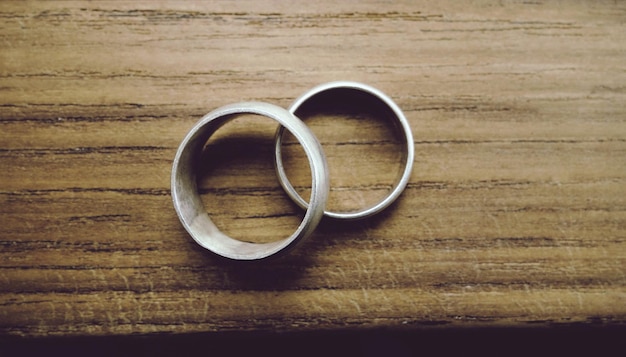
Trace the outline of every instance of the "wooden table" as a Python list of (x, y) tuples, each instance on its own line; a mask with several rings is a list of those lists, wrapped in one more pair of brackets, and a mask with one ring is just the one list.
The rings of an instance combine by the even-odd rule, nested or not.
[[(7, 336), (67, 336), (240, 331), (340, 331), (357, 328), (391, 328), (524, 327), (578, 325), (624, 326), (626, 318), (626, 4), (622, 2), (427, 2), (287, 2), (273, 1), (203, 2), (16, 2), (0, 2), (0, 166), (0, 334)], [(285, 107), (311, 87), (333, 80), (354, 80), (371, 85), (391, 96), (404, 111), (414, 131), (416, 155), (412, 178), (400, 199), (384, 213), (360, 222), (340, 222), (324, 219), (313, 237), (283, 259), (255, 264), (235, 264), (214, 256), (194, 243), (177, 218), (170, 199), (170, 169), (176, 149), (187, 131), (206, 113), (228, 102), (265, 101)], [(302, 217), (301, 210), (288, 199), (274, 177), (272, 140), (275, 124), (268, 119), (245, 117), (225, 127), (213, 145), (199, 188), (211, 217), (230, 235), (262, 242), (290, 235)], [(318, 113), (307, 120), (323, 145), (332, 171), (330, 208), (349, 209), (373, 202), (386, 193), (400, 167), (401, 147), (389, 123), (356, 106), (341, 119)], [(288, 145), (290, 178), (306, 194), (308, 172), (297, 145)]]

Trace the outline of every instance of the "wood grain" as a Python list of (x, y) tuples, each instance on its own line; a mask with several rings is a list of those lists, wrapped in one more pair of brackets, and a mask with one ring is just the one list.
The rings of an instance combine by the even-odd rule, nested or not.
[[(544, 326), (578, 324), (624, 325), (626, 317), (626, 5), (621, 2), (580, 1), (564, 2), (341, 2), (319, 1), (297, 4), (276, 1), (238, 2), (6, 2), (0, 3), (0, 220), (0, 333), (6, 335), (114, 335), (157, 332), (313, 330), (384, 327)], [(220, 105), (255, 99), (285, 106), (310, 87), (331, 80), (355, 80), (377, 87), (396, 101), (412, 124), (417, 154), (412, 179), (398, 202), (379, 216), (355, 224), (324, 220), (315, 235), (286, 258), (262, 264), (235, 264), (217, 258), (198, 247), (184, 231), (172, 207), (169, 188), (170, 165), (182, 137), (201, 116)], [(269, 120), (241, 118), (217, 137), (200, 186), (209, 213), (226, 232), (243, 239), (272, 240), (291, 233), (302, 215), (281, 190), (273, 173), (271, 144), (274, 126)], [(308, 121), (325, 148), (332, 175), (331, 206), (346, 209), (373, 201), (385, 193), (399, 168), (398, 143), (384, 121), (354, 113), (345, 118), (313, 117)], [(306, 194), (308, 171), (296, 144), (290, 144), (290, 178)]]

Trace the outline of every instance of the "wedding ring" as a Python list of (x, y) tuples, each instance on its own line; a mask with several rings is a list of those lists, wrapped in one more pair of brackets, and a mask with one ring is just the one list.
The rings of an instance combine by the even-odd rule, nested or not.
[[(284, 254), (312, 233), (322, 217), (329, 192), (329, 184), (327, 164), (320, 144), (308, 127), (294, 115), (285, 109), (271, 104), (258, 102), (244, 102), (221, 107), (205, 115), (190, 131), (183, 140), (178, 149), (173, 163), (171, 177), (171, 194), (175, 210), (184, 228), (199, 245), (221, 256), (236, 260), (258, 260)], [(207, 141), (218, 129), (229, 121), (242, 114), (254, 114), (271, 118), (291, 132), (303, 147), (310, 165), (312, 180), (312, 188), (310, 201), (302, 222), (291, 236), (283, 240), (266, 243), (252, 243), (234, 239), (221, 232), (209, 217), (199, 194), (197, 186), (197, 164)]]
[[(337, 219), (353, 220), (366, 218), (382, 211), (397, 199), (406, 186), (410, 178), (414, 157), (414, 143), (410, 125), (401, 110), (390, 98), (380, 91), (367, 85), (355, 82), (345, 81), (338, 81), (320, 85), (310, 90), (300, 97), (290, 106), (289, 111), (298, 117), (298, 109), (309, 100), (322, 93), (339, 90), (352, 90), (362, 92), (371, 96), (373, 100), (379, 100), (390, 109), (401, 131), (406, 149), (404, 157), (404, 169), (388, 194), (382, 200), (375, 204), (357, 211), (339, 212), (325, 211), (324, 215)], [(284, 127), (279, 127), (276, 133), (275, 148), (275, 167), (280, 183), (290, 198), (302, 208), (306, 209), (309, 205), (297, 192), (287, 178), (282, 159), (282, 152), (281, 148), (284, 131)]]

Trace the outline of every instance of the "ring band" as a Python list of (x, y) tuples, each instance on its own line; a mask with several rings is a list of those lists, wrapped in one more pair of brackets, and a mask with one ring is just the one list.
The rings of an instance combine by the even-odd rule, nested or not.
[[(393, 113), (403, 133), (404, 140), (406, 144), (405, 166), (403, 172), (398, 178), (389, 194), (376, 204), (358, 211), (352, 212), (339, 212), (325, 211), (324, 215), (337, 219), (353, 220), (365, 218), (373, 215), (383, 210), (396, 200), (405, 188), (411, 176), (414, 157), (414, 146), (412, 133), (408, 121), (398, 106), (390, 98), (380, 91), (367, 85), (355, 82), (345, 81), (338, 81), (320, 85), (310, 90), (297, 99), (290, 107), (289, 111), (295, 115), (300, 107), (307, 101), (320, 93), (340, 89), (344, 90), (348, 89), (363, 92), (370, 95), (384, 103)], [(284, 127), (279, 127), (276, 132), (275, 147), (275, 166), (277, 175), (281, 185), (292, 200), (305, 210), (309, 204), (300, 196), (289, 181), (286, 175), (282, 158), (282, 152), (281, 148), (284, 131)]]
[[(256, 102), (244, 102), (221, 107), (205, 115), (190, 131), (183, 140), (178, 149), (173, 164), (171, 178), (171, 193), (174, 207), (183, 226), (196, 242), (203, 247), (221, 256), (236, 260), (257, 260), (284, 254), (307, 237), (313, 232), (322, 217), (329, 192), (329, 185), (327, 163), (320, 144), (308, 127), (294, 115), (285, 109), (268, 103)], [(302, 222), (291, 236), (280, 241), (265, 243), (251, 243), (234, 239), (221, 232), (209, 217), (199, 195), (194, 167), (207, 141), (220, 127), (241, 114), (255, 114), (271, 118), (290, 131), (303, 147), (308, 159), (311, 170), (312, 184), (311, 200)]]

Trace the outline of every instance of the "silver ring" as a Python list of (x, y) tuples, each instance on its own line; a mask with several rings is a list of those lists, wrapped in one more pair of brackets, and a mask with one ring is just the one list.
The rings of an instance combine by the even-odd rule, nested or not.
[[(404, 170), (395, 183), (390, 193), (379, 202), (371, 206), (355, 212), (337, 212), (325, 211), (324, 215), (337, 219), (353, 220), (365, 218), (373, 215), (383, 210), (396, 200), (405, 188), (410, 178), (414, 159), (414, 145), (412, 133), (408, 121), (400, 109), (390, 98), (380, 91), (370, 86), (356, 82), (344, 81), (338, 81), (320, 85), (310, 90), (300, 97), (290, 106), (289, 111), (295, 115), (300, 107), (308, 100), (320, 93), (337, 89), (351, 89), (368, 94), (381, 101), (391, 109), (402, 131), (406, 145), (406, 158)], [(306, 209), (309, 205), (297, 192), (289, 181), (286, 175), (282, 159), (282, 152), (281, 148), (284, 128), (280, 127), (276, 131), (275, 148), (275, 167), (280, 183), (290, 198), (302, 208)]]
[[(256, 260), (281, 255), (292, 248), (312, 233), (322, 217), (329, 190), (327, 163), (320, 144), (308, 127), (300, 120), (287, 110), (271, 104), (258, 102), (244, 102), (221, 107), (205, 115), (190, 131), (183, 140), (178, 149), (173, 164), (171, 178), (171, 193), (174, 206), (182, 225), (199, 245), (221, 256), (236, 260)], [(271, 118), (290, 131), (303, 147), (308, 158), (312, 177), (312, 187), (311, 200), (302, 222), (294, 233), (284, 240), (267, 243), (251, 243), (234, 239), (221, 232), (209, 217), (199, 195), (194, 167), (207, 141), (221, 126), (241, 114), (255, 114)]]

